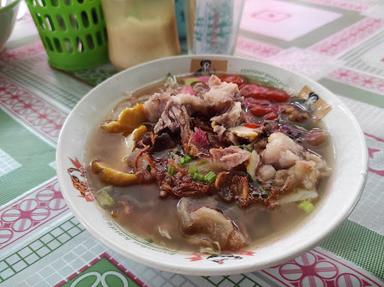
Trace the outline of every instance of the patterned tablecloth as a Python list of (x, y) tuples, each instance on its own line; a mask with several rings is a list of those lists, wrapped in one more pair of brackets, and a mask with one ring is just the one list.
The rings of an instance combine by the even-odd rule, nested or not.
[(366, 136), (369, 155), (369, 172), (366, 186), (360, 201), (348, 219), (317, 247), (286, 263), (261, 271), (233, 276), (201, 277), (185, 276), (163, 272), (130, 261), (109, 249), (89, 234), (70, 212), (60, 192), (55, 171), (55, 147), (63, 122), (73, 106), (97, 83), (115, 72), (109, 65), (70, 75), (51, 69), (47, 64), (46, 54), (39, 40), (31, 18), (28, 14), (19, 20), (7, 48), (0, 56), (0, 286), (188, 286), (361, 286), (384, 286), (384, 201), (384, 1), (376, 0), (294, 0), (281, 1), (273, 0), (255, 1), (250, 0), (246, 2), (236, 54), (263, 60), (303, 73), (320, 82), (340, 97), (356, 116)]

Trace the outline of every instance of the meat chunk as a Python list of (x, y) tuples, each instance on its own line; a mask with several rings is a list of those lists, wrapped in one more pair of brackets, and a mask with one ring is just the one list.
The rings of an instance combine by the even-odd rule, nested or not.
[(211, 75), (209, 79), (208, 80), (208, 86), (210, 87), (215, 86), (219, 86), (222, 82), (222, 80), (218, 77), (215, 75)]
[(294, 166), (290, 168), (290, 173), (293, 174), (298, 185), (300, 185), (306, 189), (310, 190), (315, 188), (317, 183), (320, 176), (320, 172), (319, 171), (316, 167), (316, 163), (313, 161), (308, 161), (300, 160), (296, 162)]
[(303, 188), (307, 190), (316, 190), (317, 183), (321, 177), (329, 175), (330, 169), (322, 158), (314, 154), (309, 152), (305, 152), (304, 155), (305, 160), (303, 159), (296, 161), (294, 165), (288, 169), (280, 170), (277, 171), (274, 178), (274, 185), (280, 188), (282, 192), (288, 191), (295, 187), (298, 188)]
[(213, 128), (213, 132), (215, 132), (218, 136), (218, 138), (222, 141), (223, 141), (225, 136), (226, 130), (226, 128), (220, 125), (215, 125)]
[(231, 130), (226, 130), (231, 128), (236, 127), (242, 123), (244, 119), (244, 113), (241, 107), (241, 102), (235, 102), (227, 111), (221, 114), (211, 118), (211, 123), (213, 130), (218, 136), (220, 140), (224, 141), (228, 141), (236, 144), (237, 142), (236, 138)]
[(284, 134), (280, 132), (273, 132), (268, 138), (268, 143), (265, 149), (262, 154), (262, 156), (264, 163), (273, 165), (274, 167), (281, 168), (286, 168), (292, 166), (297, 160), (301, 160), (299, 154), (303, 151), (303, 147), (294, 142), (294, 141)]
[(206, 132), (199, 128), (195, 128), (194, 131), (191, 136), (188, 145), (189, 149), (187, 153), (193, 156), (208, 156), (209, 154), (209, 150), (211, 146), (207, 132)]
[(190, 117), (185, 106), (180, 105), (172, 101), (169, 101), (164, 110), (160, 118), (154, 128), (154, 131), (157, 135), (161, 131), (167, 128), (173, 133), (180, 131), (181, 142), (184, 144), (188, 143), (191, 132), (190, 125)]
[[(173, 97), (170, 92), (156, 93), (149, 98), (144, 104), (144, 112), (147, 119), (151, 122), (155, 122), (160, 118), (161, 118), (168, 105), (184, 106), (191, 110), (191, 112), (197, 112), (205, 114), (215, 112), (222, 112), (231, 107), (235, 98), (235, 94), (239, 92), (236, 84), (223, 82), (215, 76), (211, 80), (207, 91), (198, 95), (193, 95), (189, 93), (179, 93)], [(241, 105), (239, 111), (239, 106), (237, 105), (230, 116), (229, 114), (230, 119), (227, 117), (226, 121), (230, 120), (235, 114), (241, 112)], [(239, 118), (238, 114), (233, 120), (234, 121)]]
[(204, 114), (207, 112), (207, 107), (202, 98), (186, 93), (181, 93), (172, 97), (171, 100), (176, 103), (180, 105), (184, 105), (189, 107), (192, 111), (197, 111)]
[(295, 186), (296, 185), (296, 181), (295, 176), (291, 174), (289, 170), (283, 169), (284, 170), (280, 170), (276, 171), (273, 181), (273, 184), (280, 194), (281, 193), (288, 192), (292, 190)]
[(215, 181), (215, 186), (218, 191), (219, 196), (225, 201), (230, 202), (236, 200), (241, 207), (245, 207), (249, 205), (250, 201), (249, 195), (250, 193), (248, 178), (246, 175), (244, 175), (228, 172), (222, 172), (218, 174), (218, 175)]
[(209, 86), (206, 83), (202, 82), (195, 82), (191, 84), (192, 88), (193, 91), (195, 95), (200, 96), (201, 96), (209, 90)]
[(204, 114), (214, 112), (222, 112), (231, 107), (238, 91), (237, 85), (231, 83), (221, 82), (220, 79), (215, 76), (211, 76), (219, 79), (210, 84), (205, 91), (196, 95), (192, 95), (189, 93), (180, 93), (170, 99), (178, 104), (183, 105), (189, 106), (192, 111), (199, 112)]
[(316, 163), (316, 167), (319, 171), (320, 172), (320, 176), (329, 176), (331, 171), (331, 169), (327, 164), (325, 160), (319, 155), (318, 155), (308, 151), (304, 153), (304, 156), (306, 160), (314, 161)]
[(258, 176), (259, 176), (261, 180), (266, 181), (273, 178), (275, 176), (276, 172), (275, 168), (271, 165), (264, 165), (260, 167), (258, 171)]
[(250, 152), (247, 151), (242, 149), (237, 146), (228, 146), (230, 147), (222, 148), (214, 148), (210, 149), (210, 154), (212, 155), (213, 161), (216, 161), (220, 163), (224, 169), (229, 170), (237, 166), (238, 166), (246, 161), (250, 158)]
[(244, 117), (240, 102), (235, 102), (231, 108), (227, 111), (220, 115), (211, 118), (211, 122), (215, 125), (221, 125), (227, 128), (235, 127), (236, 126), (240, 125), (243, 120)]
[(151, 122), (155, 122), (159, 119), (165, 108), (171, 96), (169, 93), (154, 93), (148, 100), (144, 102), (144, 111), (147, 119)]
[(280, 153), (279, 166), (282, 166), (280, 167), (285, 168), (293, 165), (296, 161), (300, 160), (300, 157), (296, 154), (291, 151), (291, 150), (287, 150)]
[(216, 242), (221, 250), (237, 250), (243, 247), (248, 243), (245, 237), (233, 222), (233, 221), (227, 218), (220, 212), (214, 209), (204, 206), (194, 210), (189, 210), (188, 201), (184, 198), (179, 201), (177, 208), (179, 219), (180, 219), (182, 228), (185, 234), (190, 238), (194, 244), (213, 247)]
[(209, 80), (208, 84), (210, 88), (209, 91), (203, 94), (203, 99), (205, 104), (210, 107), (216, 111), (223, 111), (229, 108), (232, 104), (236, 97), (239, 92), (238, 86), (236, 84), (223, 82), (216, 76), (212, 75)]

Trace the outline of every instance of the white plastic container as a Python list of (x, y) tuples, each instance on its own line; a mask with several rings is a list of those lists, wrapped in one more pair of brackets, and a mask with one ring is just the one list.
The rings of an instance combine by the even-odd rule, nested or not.
[(103, 0), (102, 2), (106, 23), (108, 36), (109, 54), (110, 59), (113, 65), (120, 69), (122, 69), (150, 60), (166, 56), (177, 55), (180, 51), (177, 32), (175, 15), (174, 0)]
[(188, 47), (188, 52), (194, 54), (199, 54), (203, 53), (212, 54), (233, 54), (236, 43), (240, 20), (242, 15), (244, 0), (186, 0), (187, 39)]

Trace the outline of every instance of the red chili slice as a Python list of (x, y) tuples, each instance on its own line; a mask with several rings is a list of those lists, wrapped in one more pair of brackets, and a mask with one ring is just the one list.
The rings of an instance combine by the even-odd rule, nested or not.
[[(243, 86), (240, 91), (241, 95), (245, 97), (250, 97), (259, 98), (254, 96), (256, 95), (264, 95), (268, 90), (267, 88), (259, 86), (255, 84), (247, 84)], [(264, 99), (266, 98), (261, 98), (260, 96), (260, 99)]]
[(248, 123), (244, 124), (245, 127), (250, 128), (257, 128), (261, 126), (261, 124), (257, 123)]
[(278, 102), (284, 102), (288, 100), (289, 99), (289, 95), (285, 92), (281, 90), (266, 87), (255, 85), (257, 84), (244, 84), (240, 91), (240, 94), (245, 97), (251, 97), (256, 99), (269, 100), (275, 101)]
[(220, 77), (222, 81), (230, 83), (234, 83), (238, 85), (239, 87), (246, 83), (246, 80), (242, 77), (238, 75), (224, 75)]
[(285, 102), (289, 99), (289, 95), (285, 92), (280, 90), (272, 90), (268, 92), (268, 98), (273, 100), (277, 102)]
[(250, 112), (251, 111), (253, 115), (258, 116), (263, 116), (269, 113), (273, 112), (273, 110), (269, 107), (258, 105), (254, 105), (254, 106), (250, 108)]

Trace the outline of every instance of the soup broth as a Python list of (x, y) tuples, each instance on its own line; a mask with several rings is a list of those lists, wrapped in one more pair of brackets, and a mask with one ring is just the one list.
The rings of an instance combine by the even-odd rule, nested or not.
[[(215, 192), (193, 196), (176, 196), (172, 194), (165, 196), (159, 196), (159, 184), (151, 182), (138, 182), (127, 186), (114, 186), (109, 188), (108, 195), (113, 199), (114, 205), (106, 208), (116, 222), (126, 230), (146, 240), (171, 249), (208, 252), (218, 252), (237, 248), (223, 248), (222, 246), (199, 244), (192, 240), (190, 231), (186, 232), (179, 214), (178, 205), (180, 198), (187, 202), (190, 210), (197, 210), (202, 207), (207, 207), (223, 214), (226, 219), (230, 219), (235, 227), (243, 234), (247, 242), (247, 246), (260, 246), (274, 240), (295, 229), (308, 215), (308, 210), (297, 207), (304, 201), (313, 205), (319, 200), (317, 196), (302, 200), (294, 200), (290, 203), (282, 204), (275, 204), (275, 200), (271, 202), (262, 201), (255, 203), (249, 203), (244, 207), (240, 203), (236, 204), (236, 200), (225, 200)], [(132, 173), (132, 168), (127, 163), (127, 155), (131, 152), (127, 146), (127, 136), (120, 133), (109, 133), (97, 126), (89, 136), (85, 158), (89, 163), (96, 159), (110, 168), (127, 173)], [(116, 108), (106, 116), (106, 120), (117, 118), (120, 112), (138, 102), (144, 101), (156, 92), (164, 92), (164, 80), (134, 92), (132, 96), (117, 104)], [(312, 146), (307, 146), (303, 143), (305, 149), (309, 149), (313, 154), (320, 155), (329, 165), (332, 160), (332, 152), (330, 140), (326, 139), (323, 143)], [(90, 165), (87, 171), (88, 182), (92, 191), (97, 196), (98, 191), (110, 185), (100, 178)], [(309, 118), (299, 123), (295, 122), (295, 126), (299, 126), (308, 131), (314, 129), (324, 130), (320, 122)], [(326, 185), (326, 177), (321, 177), (316, 184), (317, 193), (320, 198)], [(270, 123), (257, 113), (251, 115), (254, 122)], [(179, 82), (190, 82), (191, 75), (177, 78)], [(166, 154), (175, 149), (170, 148), (157, 152)], [(250, 142), (241, 140), (239, 146), (247, 146)], [(296, 130), (287, 132), (288, 136)], [(216, 171), (216, 183), (219, 173)], [(255, 128), (256, 124), (249, 126)], [(247, 108), (243, 109), (248, 112)]]

